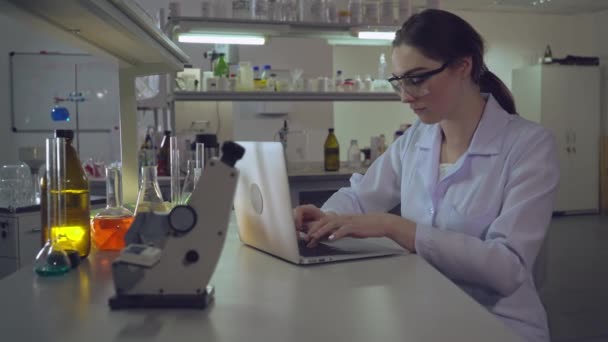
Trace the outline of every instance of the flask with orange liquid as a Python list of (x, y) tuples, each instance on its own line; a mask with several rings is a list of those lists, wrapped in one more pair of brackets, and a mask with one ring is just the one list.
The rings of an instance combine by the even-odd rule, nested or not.
[(122, 250), (125, 246), (124, 237), (134, 219), (133, 213), (122, 206), (122, 177), (120, 167), (113, 166), (106, 168), (106, 187), (107, 205), (105, 209), (100, 212), (94, 217), (93, 221), (91, 234), (93, 242), (98, 250)]

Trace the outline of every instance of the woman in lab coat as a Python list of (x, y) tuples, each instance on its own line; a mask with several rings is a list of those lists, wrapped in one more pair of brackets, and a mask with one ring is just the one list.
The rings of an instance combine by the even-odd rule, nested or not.
[[(451, 13), (439, 10), (427, 10), (409, 18), (396, 34), (392, 51), (393, 76), (390, 81), (405, 103), (418, 115), (419, 120), (361, 175), (352, 175), (350, 187), (338, 190), (320, 209), (313, 206), (301, 206), (294, 210), (296, 226), (306, 233), (311, 247), (321, 239), (335, 240), (347, 236), (359, 238), (376, 237), (389, 237), (408, 250), (418, 254), (449, 278), (527, 341), (550, 341), (546, 315), (533, 282), (532, 269), (550, 222), (552, 207), (559, 179), (559, 172), (555, 142), (548, 130), (517, 115), (513, 98), (506, 86), (487, 68), (483, 60), (484, 46), (482, 38), (466, 21)], [(385, 213), (400, 203), (401, 216)]]

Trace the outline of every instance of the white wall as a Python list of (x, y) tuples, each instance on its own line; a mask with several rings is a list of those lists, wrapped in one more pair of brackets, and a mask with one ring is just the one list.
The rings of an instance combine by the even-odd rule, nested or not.
[(594, 50), (594, 54), (600, 57), (602, 74), (601, 85), (601, 94), (602, 102), (601, 106), (602, 114), (602, 135), (608, 135), (608, 70), (606, 64), (608, 61), (608, 43), (605, 38), (608, 37), (608, 11), (593, 15), (593, 19), (590, 20), (593, 30), (592, 38)]
[[(32, 30), (22, 23), (0, 14), (0, 70), (0, 146), (5, 147), (0, 150), (0, 164), (16, 163), (18, 159), (18, 147), (29, 145), (45, 146), (45, 138), (52, 136), (52, 133), (34, 133), (12, 132), (10, 106), (9, 53), (13, 51), (18, 52), (30, 52), (37, 53), (43, 50), (54, 52), (71, 53), (82, 53), (82, 51), (73, 48), (57, 40), (45, 33)], [(99, 158), (108, 162), (119, 156), (119, 132), (115, 128), (112, 133), (81, 133), (79, 137), (81, 159)], [(104, 120), (105, 124), (103, 128), (109, 128), (113, 119), (118, 126), (118, 106), (104, 106), (101, 114), (115, 117), (109, 121)], [(93, 112), (81, 112), (81, 125), (96, 119), (89, 114)], [(32, 97), (28, 101), (41, 101), (48, 102), (50, 99), (39, 99)], [(113, 62), (109, 60), (108, 68), (113, 68)], [(116, 85), (116, 89), (109, 89), (110, 93), (118, 90)], [(94, 112), (95, 116), (101, 113)], [(20, 77), (16, 73), (14, 77)], [(51, 108), (47, 108), (49, 114)], [(80, 108), (86, 108), (86, 105)]]
[(17, 146), (25, 140), (29, 140), (32, 143), (43, 145), (45, 136), (37, 134), (24, 136), (20, 134), (14, 134), (11, 129), (10, 112), (9, 83), (9, 54), (11, 51), (26, 52), (38, 52), (41, 50), (71, 52), (81, 52), (67, 46), (60, 44), (47, 35), (43, 33), (34, 32), (20, 22), (14, 20), (0, 13), (0, 53), (0, 146), (4, 146), (0, 151), (0, 164), (13, 163), (17, 161)]
[[(568, 54), (589, 56), (597, 52), (595, 46), (603, 46), (603, 54), (608, 58), (608, 45), (603, 39), (608, 33), (608, 14), (598, 15), (594, 21), (592, 15), (565, 16), (553, 15), (539, 15), (511, 13), (456, 12), (475, 27), (485, 39), (487, 45), (486, 64), (495, 73), (510, 87), (512, 70), (532, 63), (543, 54), (546, 45), (550, 43), (554, 57), (560, 57)], [(335, 124), (338, 138), (341, 143), (341, 157), (346, 160), (346, 149), (351, 138), (359, 139), (359, 147), (369, 145), (370, 136), (385, 133), (390, 142), (394, 131), (403, 122), (410, 122), (416, 117), (406, 105), (395, 103), (370, 103), (361, 105), (356, 103), (339, 103), (334, 106)], [(368, 73), (376, 75), (379, 55), (383, 52), (390, 54), (390, 47), (341, 47), (334, 47), (333, 65), (335, 70), (344, 69), (349, 76)], [(603, 31), (594, 30), (594, 23), (603, 27)], [(608, 108), (604, 107), (608, 114)]]

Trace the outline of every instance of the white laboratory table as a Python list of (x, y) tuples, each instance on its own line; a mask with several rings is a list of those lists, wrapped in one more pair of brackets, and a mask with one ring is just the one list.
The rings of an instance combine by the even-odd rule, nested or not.
[(79, 268), (61, 278), (38, 278), (28, 266), (0, 281), (0, 341), (88, 341), (206, 341), (247, 342), (286, 341), (366, 341), (466, 341), (518, 341), (517, 337), (498, 320), (417, 255), (409, 255), (303, 267), (293, 265), (243, 245), (239, 241), (233, 219), (220, 261), (212, 280), (216, 290), (215, 301), (205, 310), (154, 310), (110, 311), (107, 299), (114, 294), (110, 268), (115, 253), (103, 252), (93, 253)]

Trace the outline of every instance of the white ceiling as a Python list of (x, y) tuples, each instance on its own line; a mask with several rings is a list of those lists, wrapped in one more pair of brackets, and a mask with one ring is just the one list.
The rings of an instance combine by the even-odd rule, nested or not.
[[(441, 0), (441, 7), (446, 9), (459, 10), (488, 11), (498, 11), (519, 12), (551, 14), (578, 14), (602, 11), (608, 11), (608, 0)], [(422, 6), (427, 2), (423, 0), (415, 0), (414, 4)]]

